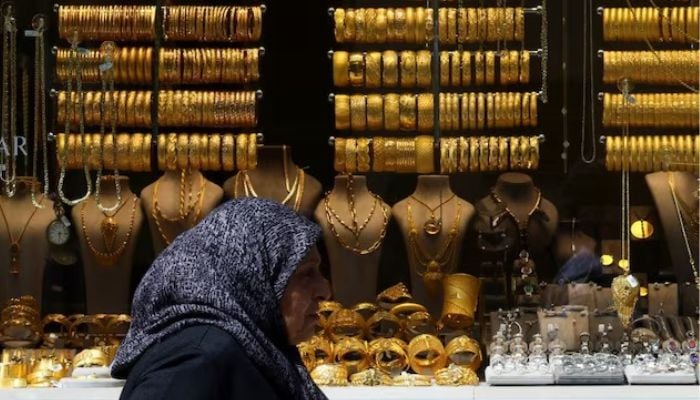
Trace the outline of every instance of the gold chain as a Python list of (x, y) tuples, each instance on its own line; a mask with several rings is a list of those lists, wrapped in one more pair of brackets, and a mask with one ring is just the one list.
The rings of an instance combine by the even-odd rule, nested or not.
[[(96, 249), (87, 231), (85, 220), (85, 212), (86, 204), (84, 201), (81, 206), (81, 227), (88, 248), (98, 263), (105, 266), (113, 266), (126, 249), (133, 232), (137, 201), (138, 199), (136, 195), (132, 195), (132, 207), (129, 228), (123, 240), (116, 249), (112, 248), (106, 249), (107, 251), (103, 252)], [(123, 203), (127, 203), (126, 199)], [(116, 238), (116, 231), (115, 233), (115, 240)]]
[(458, 230), (461, 217), (462, 205), (458, 205), (455, 219), (446, 239), (441, 245), (438, 250), (434, 255), (430, 254), (422, 248), (419, 240), (419, 234), (416, 228), (412, 213), (411, 201), (407, 200), (407, 217), (409, 225), (409, 246), (412, 258), (426, 270), (424, 271), (417, 271), (418, 275), (422, 277), (425, 272), (450, 272), (443, 270), (454, 258), (457, 247), (457, 243), (455, 240), (458, 234)]
[[(34, 207), (32, 212), (20, 232), (19, 236), (15, 238), (11, 230), (10, 225), (0, 201), (0, 213), (2, 216), (8, 235), (10, 242), (9, 250), (10, 258), (10, 274), (16, 275), (20, 273), (20, 266), (19, 262), (21, 253), (21, 242), (26, 231), (30, 223), (38, 210), (38, 208)], [(43, 202), (43, 196), (39, 202)]]
[[(179, 219), (174, 219), (165, 216), (160, 207), (158, 199), (160, 181), (158, 180), (155, 184), (153, 196), (152, 209), (152, 216), (155, 222), (160, 235), (166, 245), (170, 245), (172, 241), (165, 233), (160, 221), (162, 219), (168, 222), (184, 222), (190, 214), (191, 212)], [(202, 175), (200, 182), (200, 186), (197, 204), (196, 211), (190, 225), (186, 228), (189, 229), (199, 222), (203, 208), (203, 204), (206, 181)]]
[(669, 172), (667, 175), (667, 181), (670, 188), (675, 209), (681, 230), (688, 257), (688, 260), (693, 272), (695, 279), (695, 283), (700, 286), (700, 278), (695, 264), (695, 260), (693, 255), (685, 225), (685, 220), (681, 212), (679, 201), (675, 188), (675, 179), (673, 173)]

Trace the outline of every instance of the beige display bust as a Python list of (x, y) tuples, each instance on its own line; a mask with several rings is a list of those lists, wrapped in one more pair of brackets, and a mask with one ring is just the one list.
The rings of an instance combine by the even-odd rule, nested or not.
[[(3, 189), (0, 204), (5, 218), (0, 220), (0, 278), (0, 301), (4, 302), (7, 298), (29, 295), (34, 296), (41, 305), (44, 273), (49, 251), (49, 246), (46, 236), (46, 230), (48, 226), (55, 218), (52, 201), (37, 194), (37, 200), (44, 208), (36, 208), (31, 202), (31, 187), (35, 186), (36, 193), (41, 191), (35, 178), (29, 177), (17, 177), (16, 194), (9, 199)], [(16, 273), (12, 273), (11, 247), (14, 240), (19, 250), (17, 254)]]
[[(379, 266), (383, 242), (391, 215), (391, 207), (369, 190), (364, 176), (338, 175), (335, 179), (333, 188), (316, 207), (314, 217), (321, 227), (330, 262), (332, 284), (334, 299), (347, 307), (362, 302), (373, 302), (376, 297)], [(355, 211), (354, 217), (350, 214), (353, 207)]]
[[(247, 171), (241, 171), (224, 183), (223, 188), (228, 199), (250, 196), (264, 198), (282, 203), (294, 209), (304, 216), (311, 218), (318, 202), (322, 195), (322, 186), (318, 180), (307, 174), (293, 162), (290, 146), (263, 146), (258, 148), (258, 161), (257, 168)], [(287, 173), (287, 180), (285, 183), (285, 166)]]
[[(157, 181), (143, 189), (141, 193), (142, 207), (149, 225), (155, 254), (157, 255), (161, 252), (180, 234), (196, 225), (200, 221), (220, 203), (223, 197), (223, 191), (221, 187), (206, 179), (200, 171), (194, 170), (190, 172), (179, 170), (177, 171), (166, 171)], [(185, 214), (184, 218), (180, 215), (181, 211)]]
[[(130, 190), (128, 177), (120, 176), (122, 206), (116, 212), (104, 213), (97, 207), (94, 196), (73, 207), (72, 218), (79, 241), (85, 276), (87, 314), (110, 313), (128, 313), (130, 309), (129, 305), (130, 283), (134, 252), (143, 222), (143, 214), (138, 197)], [(100, 198), (103, 206), (110, 207), (117, 202), (113, 175), (102, 177)]]
[[(441, 294), (442, 283), (441, 274), (447, 274), (456, 271), (460, 263), (463, 239), (475, 211), (472, 205), (454, 194), (450, 187), (449, 177), (440, 175), (427, 175), (418, 177), (417, 187), (411, 196), (399, 202), (393, 207), (392, 212), (404, 237), (411, 272), (412, 292), (414, 299), (419, 303), (424, 304), (433, 315), (440, 315), (443, 300)], [(436, 273), (425, 275), (427, 270), (432, 270)], [(430, 266), (432, 261), (434, 266)]]

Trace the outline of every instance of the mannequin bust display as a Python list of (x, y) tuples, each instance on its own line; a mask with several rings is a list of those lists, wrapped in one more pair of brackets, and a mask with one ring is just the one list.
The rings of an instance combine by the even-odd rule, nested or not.
[(448, 176), (438, 175), (418, 176), (417, 186), (413, 194), (397, 203), (393, 208), (392, 212), (404, 237), (411, 271), (412, 293), (416, 302), (424, 304), (432, 315), (439, 315), (442, 307), (442, 279), (445, 275), (456, 271), (459, 265), (463, 239), (474, 213), (474, 206), (455, 195), (451, 190)]
[(314, 216), (322, 229), (330, 263), (331, 277), (334, 299), (347, 307), (363, 302), (373, 302), (376, 297), (379, 265), (383, 242), (391, 215), (391, 207), (369, 190), (364, 176), (338, 175), (335, 179), (333, 188), (317, 206)]
[[(30, 177), (16, 177), (16, 191), (13, 197), (8, 198), (4, 190), (0, 199), (0, 209), (2, 213), (0, 232), (0, 277), (0, 301), (4, 302), (8, 298), (31, 294), (41, 305), (44, 273), (46, 262), (49, 252), (49, 246), (46, 236), (47, 227), (56, 218), (53, 208), (53, 202), (40, 194), (40, 185), (36, 178)], [(37, 202), (44, 208), (36, 208), (31, 201), (31, 188), (34, 187)], [(12, 262), (13, 253), (11, 249), (16, 242), (15, 263)]]
[(305, 173), (303, 169), (294, 164), (289, 146), (263, 146), (258, 148), (257, 168), (247, 171), (241, 171), (224, 183), (223, 188), (227, 198), (237, 198), (249, 196), (265, 198), (279, 202), (288, 206), (306, 217), (311, 217), (318, 202), (322, 195), (322, 186), (318, 180)]
[[(646, 182), (652, 194), (665, 236), (673, 266), (673, 272), (679, 282), (692, 282), (696, 280), (690, 260), (691, 256), (695, 263), (695, 269), (698, 269), (698, 192), (699, 186), (698, 177), (689, 172), (656, 172), (646, 175)], [(692, 256), (688, 254), (686, 243), (690, 246)], [(686, 232), (684, 236), (681, 221)], [(680, 211), (682, 222), (678, 217)]]
[(513, 262), (512, 277), (522, 277), (524, 293), (533, 293), (536, 288), (536, 282), (537, 266), (534, 260), (539, 255), (544, 253), (552, 241), (557, 230), (559, 217), (556, 207), (548, 200), (543, 197), (540, 190), (536, 187), (530, 176), (522, 173), (508, 172), (499, 176), (490, 194), (477, 202), (476, 208), (479, 215), (474, 226), (479, 235), (498, 236), (503, 245), (491, 243), (495, 249), (483, 249), (487, 251), (510, 251), (510, 258)]
[(159, 254), (180, 234), (196, 225), (200, 221), (220, 203), (223, 197), (223, 191), (221, 187), (206, 179), (199, 170), (178, 170), (176, 171), (166, 171), (157, 181), (143, 189), (141, 193), (142, 207), (150, 228), (155, 254)]
[[(121, 202), (117, 211), (103, 212), (97, 206), (94, 195), (72, 208), (72, 218), (79, 241), (85, 276), (87, 314), (110, 313), (129, 313), (130, 282), (134, 251), (143, 223), (143, 214), (138, 197), (129, 189), (129, 177), (119, 175)], [(117, 198), (115, 189), (114, 176), (102, 176), (101, 181), (100, 201), (103, 207), (111, 207), (116, 204)]]

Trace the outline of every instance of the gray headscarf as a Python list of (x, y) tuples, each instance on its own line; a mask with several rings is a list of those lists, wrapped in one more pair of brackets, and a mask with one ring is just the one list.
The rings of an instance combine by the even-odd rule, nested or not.
[(247, 198), (225, 203), (211, 213), (194, 228), (182, 234), (157, 258), (140, 283), (133, 300), (131, 328), (118, 352), (112, 368), (113, 377), (125, 378), (137, 359), (154, 343), (189, 326), (201, 324), (215, 325), (232, 335), (279, 393), (287, 394), (288, 398), (313, 400), (326, 398), (311, 379), (294, 347), (289, 345), (284, 322), (279, 305), (288, 282), (298, 265), (318, 239), (320, 230), (318, 226), (282, 205), (261, 199)]

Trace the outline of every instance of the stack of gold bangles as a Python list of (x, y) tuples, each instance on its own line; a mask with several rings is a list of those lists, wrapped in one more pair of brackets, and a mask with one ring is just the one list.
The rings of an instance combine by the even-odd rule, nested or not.
[[(152, 83), (152, 73), (151, 69), (153, 48), (151, 47), (124, 47), (116, 49), (114, 53), (114, 57), (112, 61), (114, 72), (115, 83), (148, 84)], [(61, 81), (66, 82), (70, 77), (69, 67), (71, 60), (71, 56), (77, 58), (82, 64), (82, 71), (81, 78), (83, 82), (100, 82), (100, 73), (99, 66), (104, 63), (104, 56), (99, 50), (91, 49), (81, 52), (72, 53), (71, 49), (62, 48), (57, 50), (55, 67), (57, 78)]]
[(0, 389), (11, 388), (22, 388), (27, 387), (40, 388), (55, 387), (59, 380), (71, 375), (74, 350), (23, 350), (4, 350), (0, 367)]
[(346, 9), (340, 8), (335, 9), (333, 18), (335, 23), (335, 38), (338, 43), (398, 43), (421, 44), (431, 41), (433, 37), (434, 16), (431, 9), (420, 7), (410, 8), (350, 8)]
[(164, 8), (164, 32), (166, 40), (179, 41), (257, 42), (261, 39), (263, 19), (263, 11), (261, 7), (225, 6), (169, 6)]
[(375, 172), (428, 173), (434, 171), (434, 140), (432, 136), (419, 136), (410, 138), (388, 137), (374, 137), (370, 147), (370, 140), (366, 138), (335, 138), (335, 155), (334, 164), (336, 171), (349, 173), (374, 171)]
[(700, 124), (699, 99), (697, 94), (693, 93), (643, 93), (634, 95), (635, 100), (633, 104), (626, 102), (622, 94), (605, 93), (603, 97), (603, 126), (608, 127), (622, 127), (628, 125), (632, 127), (656, 127), (697, 128)]
[(225, 91), (178, 91), (167, 90), (159, 92), (158, 116), (160, 125), (169, 127), (186, 126), (211, 127), (215, 128), (224, 127), (253, 127), (257, 125), (257, 97), (255, 91), (237, 91), (233, 92)]
[(512, 170), (536, 170), (539, 166), (539, 138), (535, 136), (491, 137), (480, 136), (482, 137), (453, 137), (440, 139), (440, 173), (501, 171)]
[(652, 42), (660, 42), (690, 43), (698, 41), (700, 8), (696, 7), (645, 7), (633, 8), (626, 7), (622, 8), (604, 8), (603, 13), (603, 37), (605, 41), (620, 41), (627, 42), (648, 40)]
[[(334, 96), (335, 110), (335, 129), (340, 130), (348, 130), (356, 132), (385, 130), (390, 131), (408, 131), (431, 132), (434, 125), (434, 96), (428, 92), (419, 94), (355, 94), (351, 95), (339, 94)], [(487, 128), (534, 127), (538, 126), (538, 93), (530, 92), (526, 93), (514, 92), (472, 93), (441, 93), (439, 97), (440, 117), (440, 125), (442, 130), (482, 130)]]
[[(172, 133), (158, 135), (156, 148), (158, 169), (162, 171), (192, 169), (211, 171), (253, 170), (257, 165), (257, 134), (221, 134), (217, 133), (207, 134), (183, 134)], [(102, 134), (59, 134), (57, 140), (57, 153), (60, 166), (70, 169), (82, 169), (85, 164), (95, 170), (101, 167), (108, 169), (117, 168), (124, 171), (143, 172), (151, 171), (151, 157), (152, 141), (151, 134), (131, 133), (117, 134), (115, 138), (110, 134)], [(102, 157), (100, 160), (100, 146), (102, 146)]]
[[(504, 51), (499, 52), (493, 51), (460, 51), (440, 52), (440, 78), (442, 86), (462, 87), (501, 84), (499, 85), (524, 84), (530, 83), (530, 51)], [(498, 62), (498, 73), (496, 66)]]
[(60, 38), (68, 39), (78, 30), (82, 40), (121, 40), (138, 41), (155, 40), (155, 32), (156, 6), (121, 5), (99, 6), (83, 6), (61, 5), (58, 10), (58, 30)]
[(603, 82), (609, 84), (616, 84), (621, 78), (627, 78), (636, 83), (657, 84), (678, 84), (679, 80), (688, 84), (698, 84), (699, 77), (698, 70), (700, 66), (700, 52), (696, 50), (665, 50), (663, 51), (605, 51), (603, 59)]
[(308, 370), (312, 371), (316, 366), (326, 364), (332, 363), (334, 355), (333, 348), (333, 343), (322, 336), (316, 335), (310, 339), (297, 345), (299, 351), (303, 362)]
[(449, 44), (506, 41), (523, 41), (525, 25), (524, 20), (524, 9), (520, 7), (500, 7), (496, 8), (440, 8), (438, 14), (440, 44)]
[[(151, 116), (151, 91), (115, 91), (112, 99), (108, 94), (104, 101), (105, 106), (104, 123), (109, 126), (112, 121), (112, 108), (113, 106), (117, 126), (150, 128), (152, 123)], [(58, 108), (57, 121), (59, 125), (65, 124), (67, 117), (72, 125), (79, 125), (79, 100), (76, 92), (68, 93), (61, 90), (58, 94), (57, 110)], [(83, 97), (84, 125), (89, 126), (100, 126), (100, 109), (103, 102), (101, 91), (85, 91)], [(110, 102), (114, 99), (114, 105)]]
[(161, 49), (159, 61), (160, 81), (164, 83), (179, 84), (224, 83), (235, 84), (244, 84), (256, 82), (260, 79), (259, 54), (259, 49), (255, 48), (244, 49), (226, 48), (197, 48), (193, 49)]
[(41, 338), (41, 321), (39, 311), (39, 306), (35, 299), (31, 296), (21, 296), (23, 297), (9, 299), (5, 304), (0, 315), (0, 340), (5, 346), (16, 347), (30, 347), (36, 344)]
[(700, 140), (697, 135), (663, 135), (661, 136), (631, 136), (627, 137), (613, 136), (608, 136), (605, 143), (606, 149), (606, 168), (610, 171), (619, 171), (625, 166), (632, 172), (681, 171), (696, 172), (700, 164)]

